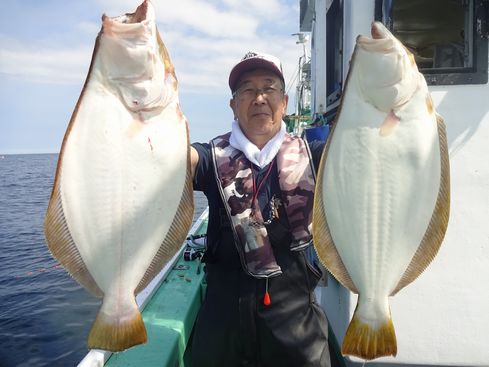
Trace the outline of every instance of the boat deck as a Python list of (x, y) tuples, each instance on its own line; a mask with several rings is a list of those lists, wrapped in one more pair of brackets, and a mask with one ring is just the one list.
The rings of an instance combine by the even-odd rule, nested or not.
[(203, 274), (199, 260), (185, 261), (182, 256), (158, 290), (146, 306), (142, 314), (148, 335), (148, 340), (146, 344), (134, 347), (124, 352), (112, 354), (105, 365), (110, 367), (121, 366), (183, 366), (188, 365), (187, 357), (190, 348), (186, 348), (191, 334), (193, 325), (204, 295)]
[[(180, 251), (155, 278), (137, 297), (137, 301), (140, 307), (148, 336), (148, 340), (146, 344), (135, 346), (123, 352), (115, 353), (99, 350), (91, 350), (77, 367), (124, 366), (182, 366), (189, 365), (190, 348), (187, 348), (194, 323), (205, 293), (205, 285), (203, 279), (204, 273), (199, 259), (189, 261), (185, 260), (185, 249), (188, 243), (184, 243)], [(207, 229), (207, 210), (205, 210), (189, 232), (191, 240), (205, 234)]]

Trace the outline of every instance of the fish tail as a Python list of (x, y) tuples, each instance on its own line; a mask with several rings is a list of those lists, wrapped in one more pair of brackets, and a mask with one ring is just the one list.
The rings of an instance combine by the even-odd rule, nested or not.
[(125, 350), (135, 345), (146, 343), (147, 339), (147, 333), (140, 313), (137, 306), (131, 313), (117, 320), (108, 317), (102, 310), (98, 313), (88, 337), (88, 349), (99, 349), (117, 352)]
[(371, 360), (379, 357), (392, 355), (396, 357), (397, 351), (397, 344), (395, 332), (392, 320), (390, 316), (384, 321), (375, 327), (366, 322), (362, 321), (355, 311), (344, 338), (341, 351), (343, 355), (348, 355), (355, 356), (367, 360)]

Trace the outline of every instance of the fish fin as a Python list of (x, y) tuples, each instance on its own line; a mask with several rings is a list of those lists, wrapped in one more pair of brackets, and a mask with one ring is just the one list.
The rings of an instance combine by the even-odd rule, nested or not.
[(175, 71), (175, 69), (171, 61), (171, 59), (168, 51), (162, 40), (159, 32), (157, 28), (156, 34), (157, 40), (157, 41), (159, 48), (159, 53), (165, 66), (165, 69), (166, 73), (170, 74), (173, 76), (175, 83), (174, 87), (176, 91), (177, 87), (177, 83), (178, 83)]
[(99, 312), (93, 324), (88, 337), (88, 349), (98, 349), (107, 350), (113, 352), (117, 352), (125, 350), (133, 346), (145, 343), (147, 342), (147, 334), (141, 314), (138, 308), (134, 307), (130, 315), (125, 315), (124, 319), (117, 322), (112, 322), (108, 319), (103, 311)]
[[(329, 139), (325, 147), (321, 158), (318, 176), (318, 181), (316, 184), (313, 208), (313, 222), (312, 226), (313, 232), (313, 239), (314, 247), (320, 261), (337, 280), (344, 286), (353, 292), (359, 293), (351, 278), (334, 244), (329, 228), (324, 210), (324, 206), (322, 194), (322, 179), (324, 167), (331, 139)], [(332, 132), (334, 134), (334, 127)]]
[(142, 279), (135, 290), (135, 294), (137, 294), (146, 287), (153, 278), (160, 272), (162, 268), (177, 252), (181, 247), (187, 235), (192, 223), (194, 209), (192, 175), (190, 167), (190, 150), (188, 126), (186, 121), (187, 127), (187, 144), (188, 148), (187, 155), (187, 169), (185, 186), (182, 195), (177, 211), (166, 236)]
[(445, 125), (441, 116), (437, 115), (438, 132), (440, 148), (441, 168), (440, 188), (432, 217), (429, 224), (422, 241), (406, 270), (390, 296), (394, 295), (405, 286), (415, 280), (427, 267), (435, 257), (443, 241), (448, 226), (450, 206), (450, 173), (448, 149), (447, 139)]
[(45, 230), (45, 236), (48, 247), (51, 253), (61, 264), (73, 278), (77, 280), (80, 284), (90, 292), (99, 298), (103, 297), (103, 292), (99, 287), (87, 268), (75, 244), (70, 232), (65, 218), (60, 195), (59, 190), (58, 173), (56, 179), (51, 198), (49, 202), (44, 224)]
[(386, 117), (380, 127), (380, 128), (379, 132), (380, 136), (385, 137), (391, 134), (399, 123), (400, 121), (399, 116), (398, 118), (392, 110)]
[(64, 136), (58, 161), (54, 184), (44, 222), (45, 237), (49, 249), (54, 258), (56, 258), (72, 277), (78, 281), (82, 286), (97, 297), (102, 298), (104, 294), (95, 281), (88, 270), (70, 234), (63, 210), (60, 194), (60, 184), (61, 164), (64, 154), (64, 148), (75, 122), (79, 108), (92, 73), (100, 43), (100, 32), (96, 39), (88, 73), (78, 100)]
[(367, 360), (371, 360), (379, 357), (392, 355), (396, 357), (397, 351), (397, 344), (395, 332), (391, 316), (383, 323), (375, 328), (361, 320), (355, 312), (344, 337), (341, 351), (343, 355), (348, 355), (355, 356)]
[[(431, 115), (434, 111), (433, 101), (430, 94), (428, 92), (426, 99), (426, 105), (428, 113)], [(437, 121), (439, 117), (440, 119), (441, 117), (442, 116), (437, 115)]]

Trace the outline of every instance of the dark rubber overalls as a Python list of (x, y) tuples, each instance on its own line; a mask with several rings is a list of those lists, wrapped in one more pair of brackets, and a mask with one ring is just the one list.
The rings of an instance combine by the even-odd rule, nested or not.
[[(268, 286), (271, 302), (269, 306), (264, 306), (265, 280), (252, 277), (243, 270), (236, 247), (230, 223), (220, 197), (215, 178), (208, 144), (193, 144), (199, 153), (199, 162), (195, 173), (194, 189), (203, 191), (209, 200), (209, 218), (207, 250), (203, 260), (206, 264), (207, 292), (195, 325), (192, 340), (192, 367), (245, 366), (321, 367), (330, 365), (327, 321), (323, 311), (315, 300), (314, 289), (321, 275), (317, 268), (306, 260), (305, 251), (291, 251), (288, 224), (283, 206), (279, 207), (279, 217), (266, 226), (277, 262), (282, 269), (283, 274), (269, 279)], [(259, 202), (265, 219), (270, 211), (269, 204), (274, 195), (280, 195), (277, 169), (273, 167), (270, 175), (258, 195)], [(254, 167), (257, 185), (268, 167), (261, 169)]]

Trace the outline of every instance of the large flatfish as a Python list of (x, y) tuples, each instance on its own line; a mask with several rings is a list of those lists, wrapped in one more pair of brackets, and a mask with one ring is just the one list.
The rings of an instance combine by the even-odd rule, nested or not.
[(443, 120), (435, 111), (424, 77), (418, 70), (413, 55), (380, 23), (374, 22), (371, 31), (372, 37), (358, 36), (340, 109), (321, 161), (315, 195), (313, 227), (314, 243), (320, 260), (343, 285), (358, 295), (358, 302), (343, 342), (342, 353), (370, 360), (382, 356), (397, 355), (397, 344), (388, 299), (419, 276), (434, 258), (442, 242), (448, 224), (449, 210), (449, 167), (446, 135)]
[(149, 1), (144, 1), (134, 13), (111, 18), (103, 15), (102, 28), (97, 38), (88, 75), (66, 132), (60, 152), (54, 185), (45, 220), (45, 233), (49, 249), (71, 275), (90, 292), (104, 299), (88, 338), (89, 348), (119, 351), (147, 341), (146, 331), (134, 296), (143, 289), (180, 247), (191, 224), (193, 212), (193, 201), (190, 174), (189, 140), (187, 122), (180, 110), (175, 72), (166, 49), (156, 28), (154, 9)]

